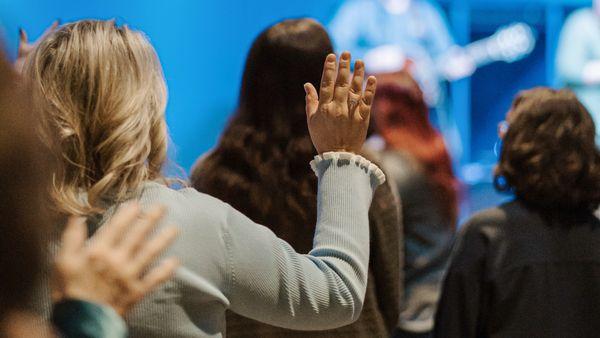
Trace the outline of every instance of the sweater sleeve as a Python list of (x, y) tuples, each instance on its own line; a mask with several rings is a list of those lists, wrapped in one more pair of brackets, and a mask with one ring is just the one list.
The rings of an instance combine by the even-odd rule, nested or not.
[(306, 255), (299, 254), (286, 242), (278, 238), (267, 228), (256, 224), (233, 208), (229, 209), (224, 241), (228, 255), (229, 290), (227, 295), (230, 301), (230, 309), (239, 314), (271, 325), (300, 330), (321, 330), (339, 327), (355, 321), (360, 314), (366, 290), (369, 255), (369, 237), (368, 212), (374, 190), (385, 180), (383, 174), (377, 167), (358, 155), (343, 153), (327, 153), (311, 163), (319, 179), (318, 192), (317, 221), (313, 249)]

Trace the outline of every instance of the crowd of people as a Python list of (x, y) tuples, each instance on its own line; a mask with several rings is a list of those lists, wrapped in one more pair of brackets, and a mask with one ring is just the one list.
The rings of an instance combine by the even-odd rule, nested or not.
[[(463, 190), (452, 170), (452, 161), (441, 134), (430, 124), (428, 103), (418, 83), (407, 71), (380, 81), (366, 72), (366, 65), (346, 52), (336, 55), (326, 28), (312, 19), (290, 19), (272, 25), (257, 36), (247, 56), (237, 107), (215, 148), (197, 159), (189, 183), (164, 176), (168, 137), (165, 115), (167, 92), (158, 56), (143, 33), (111, 21), (85, 20), (53, 26), (33, 45), (23, 32), (19, 59), (12, 65), (3, 53), (0, 58), (0, 181), (2, 189), (0, 253), (0, 336), (7, 337), (444, 337), (594, 337), (600, 326), (600, 221), (594, 214), (600, 205), (600, 152), (595, 143), (596, 128), (589, 112), (571, 91), (537, 88), (518, 94), (501, 125), (502, 148), (494, 180), (497, 189), (514, 195), (512, 201), (472, 216), (458, 231), (457, 214)], [(385, 142), (383, 148), (370, 148), (364, 141), (375, 134)]]

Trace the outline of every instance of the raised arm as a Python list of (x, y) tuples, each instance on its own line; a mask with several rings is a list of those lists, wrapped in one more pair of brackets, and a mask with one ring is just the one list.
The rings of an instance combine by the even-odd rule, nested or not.
[(224, 241), (228, 254), (229, 284), (228, 297), (233, 311), (250, 318), (281, 327), (306, 330), (320, 330), (343, 326), (357, 319), (361, 310), (366, 288), (369, 254), (368, 212), (374, 190), (384, 180), (383, 173), (375, 166), (354, 152), (359, 151), (365, 138), (376, 82), (374, 78), (369, 78), (364, 94), (362, 89), (364, 66), (360, 61), (356, 63), (354, 77), (350, 80), (350, 53), (343, 53), (338, 70), (335, 55), (327, 56), (319, 96), (312, 85), (306, 85), (307, 99), (307, 119), (312, 140), (320, 155), (311, 164), (319, 179), (317, 221), (313, 248), (308, 255), (298, 254), (290, 245), (278, 238), (268, 229), (256, 224), (235, 210), (229, 209)]

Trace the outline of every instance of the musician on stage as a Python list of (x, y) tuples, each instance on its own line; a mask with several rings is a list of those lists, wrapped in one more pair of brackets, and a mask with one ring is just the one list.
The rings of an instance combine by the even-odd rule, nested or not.
[[(378, 47), (394, 45), (400, 47), (405, 57), (416, 63), (415, 71), (419, 74), (413, 74), (420, 83), (430, 104), (435, 105), (439, 98), (439, 88), (437, 83), (441, 80), (454, 80), (471, 75), (475, 68), (466, 55), (459, 55), (459, 49), (455, 44), (447, 24), (447, 20), (442, 10), (438, 5), (427, 0), (350, 0), (343, 4), (329, 26), (338, 50), (350, 50), (361, 59), (370, 51)], [(361, 25), (352, 25), (358, 21)], [(447, 57), (452, 54), (452, 59)]]
[(454, 156), (458, 158), (462, 150), (455, 123), (449, 116), (445, 83), (469, 76), (474, 72), (475, 67), (469, 56), (461, 52), (461, 48), (456, 45), (448, 27), (447, 20), (441, 8), (436, 4), (427, 0), (349, 0), (343, 4), (329, 25), (330, 31), (338, 51), (348, 50), (358, 57), (369, 60), (370, 72), (379, 74), (396, 72), (402, 70), (408, 64), (412, 65), (408, 69), (419, 84), (429, 106), (435, 110), (434, 118), (448, 141)]
[(596, 124), (596, 144), (600, 145), (600, 37), (600, 0), (594, 0), (593, 7), (576, 10), (567, 18), (560, 36), (557, 52), (556, 65), (559, 78), (576, 93), (580, 100), (590, 112)]

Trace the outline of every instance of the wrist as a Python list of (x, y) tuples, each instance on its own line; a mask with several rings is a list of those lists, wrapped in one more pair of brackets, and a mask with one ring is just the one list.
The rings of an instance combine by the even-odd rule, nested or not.
[(381, 185), (385, 182), (385, 175), (381, 169), (376, 165), (362, 156), (351, 152), (327, 152), (317, 155), (310, 163), (310, 165), (315, 174), (319, 179), (323, 176), (325, 172), (329, 170), (330, 166), (338, 167), (342, 167), (350, 165), (359, 169), (366, 175), (371, 177), (371, 182), (374, 187)]

